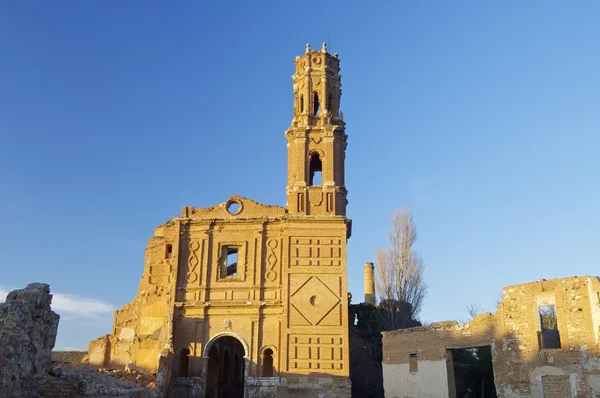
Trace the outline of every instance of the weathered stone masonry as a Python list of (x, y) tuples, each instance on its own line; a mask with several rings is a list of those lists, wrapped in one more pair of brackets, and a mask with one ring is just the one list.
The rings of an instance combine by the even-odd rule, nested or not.
[[(386, 397), (434, 397), (453, 396), (453, 378), (451, 360), (448, 349), (467, 348), (491, 345), (495, 384), (499, 397), (600, 397), (600, 279), (588, 276), (548, 280), (505, 287), (495, 315), (489, 313), (476, 316), (471, 322), (461, 325), (456, 322), (439, 322), (427, 326), (383, 333), (384, 384)], [(552, 349), (541, 348), (539, 334), (541, 330), (539, 308), (546, 306), (554, 306), (560, 335), (560, 348)], [(409, 369), (409, 354), (417, 354), (419, 371), (411, 373)]]
[(51, 366), (51, 352), (54, 347), (59, 320), (59, 315), (53, 312), (50, 307), (52, 298), (48, 284), (33, 283), (28, 285), (25, 289), (15, 290), (8, 294), (4, 303), (0, 303), (0, 398), (39, 396), (43, 389), (43, 381)]

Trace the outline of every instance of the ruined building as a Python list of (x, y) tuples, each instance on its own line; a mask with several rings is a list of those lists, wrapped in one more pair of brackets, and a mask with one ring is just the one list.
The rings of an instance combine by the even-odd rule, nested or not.
[(6, 302), (0, 304), (0, 397), (7, 398), (38, 397), (44, 391), (44, 379), (51, 367), (51, 352), (54, 346), (59, 322), (59, 315), (52, 311), (51, 306), (52, 296), (50, 292), (49, 285), (40, 283), (31, 283), (26, 288), (12, 291), (6, 296)]
[(348, 298), (346, 256), (352, 223), (346, 216), (347, 195), (344, 166), (347, 137), (340, 107), (341, 79), (337, 54), (330, 56), (325, 47), (313, 52), (308, 44), (305, 54), (296, 58), (293, 78), (294, 118), (286, 134), (288, 153), (287, 207), (264, 205), (240, 196), (233, 196), (225, 202), (209, 208), (183, 207), (181, 214), (155, 229), (147, 248), (143, 275), (136, 298), (115, 313), (112, 334), (90, 342), (89, 358), (92, 365), (117, 367), (131, 364), (149, 371), (161, 371), (166, 378), (164, 385), (176, 396), (236, 397), (285, 393), (289, 396), (349, 396)]
[[(600, 397), (600, 279), (596, 277), (571, 277), (561, 279), (545, 280), (506, 287), (495, 314), (488, 313), (475, 316), (471, 322), (461, 325), (454, 321), (434, 323), (423, 327), (384, 332), (383, 341), (383, 371), (385, 394), (386, 398), (401, 397), (463, 397), (471, 389), (471, 396), (516, 398), (521, 397), (568, 398)], [(470, 380), (477, 380), (473, 385), (465, 384)]]

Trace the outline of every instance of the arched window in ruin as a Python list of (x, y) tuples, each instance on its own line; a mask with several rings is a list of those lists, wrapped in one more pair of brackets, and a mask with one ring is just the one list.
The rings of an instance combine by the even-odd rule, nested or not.
[(300, 113), (303, 113), (304, 111), (304, 97), (302, 94), (300, 97), (299, 103), (300, 101)]
[(190, 350), (186, 348), (185, 348), (180, 351), (179, 364), (179, 376), (182, 377), (188, 377), (189, 367), (189, 358)]
[(263, 351), (262, 366), (262, 377), (273, 377), (273, 353), (272, 349), (268, 348)]
[(319, 97), (317, 92), (314, 92), (314, 97), (313, 101), (314, 101), (313, 105), (314, 111), (314, 115), (318, 115), (319, 110), (320, 106)]
[(317, 185), (322, 185), (322, 163), (318, 153), (313, 153), (310, 158), (309, 165), (309, 186)]

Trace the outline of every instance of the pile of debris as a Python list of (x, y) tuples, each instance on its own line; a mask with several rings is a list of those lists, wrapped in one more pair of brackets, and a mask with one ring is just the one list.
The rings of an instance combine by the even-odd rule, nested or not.
[(83, 364), (61, 364), (55, 363), (46, 380), (43, 396), (50, 397), (60, 396), (87, 397), (146, 397), (150, 396), (155, 376), (134, 371), (125, 371), (101, 369), (97, 371)]
[(147, 388), (154, 388), (155, 384), (156, 375), (147, 373), (142, 371), (138, 371), (130, 368), (131, 367), (126, 367), (125, 370), (99, 368), (98, 371), (100, 373), (107, 374), (119, 380), (129, 384)]

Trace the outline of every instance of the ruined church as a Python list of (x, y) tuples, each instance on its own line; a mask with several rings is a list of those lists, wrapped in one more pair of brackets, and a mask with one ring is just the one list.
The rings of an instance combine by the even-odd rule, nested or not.
[(347, 195), (344, 166), (347, 137), (340, 107), (341, 80), (338, 56), (329, 54), (324, 43), (322, 48), (313, 52), (308, 44), (304, 55), (295, 58), (293, 120), (285, 133), (288, 155), (287, 202), (285, 207), (260, 204), (248, 198), (233, 196), (224, 202), (208, 208), (184, 207), (179, 215), (156, 228), (145, 252), (145, 265), (138, 292), (134, 300), (115, 313), (112, 333), (90, 342), (89, 360), (92, 365), (116, 367), (133, 366), (152, 372), (159, 372), (161, 386), (173, 396), (207, 397), (290, 396), (350, 397), (349, 366), (347, 264), (347, 241), (351, 234), (351, 220), (346, 217)]

